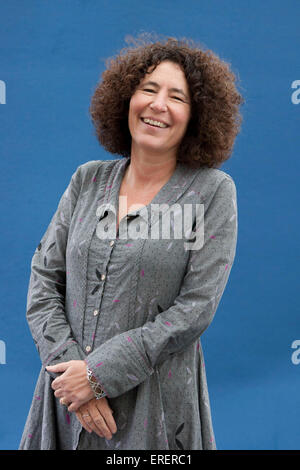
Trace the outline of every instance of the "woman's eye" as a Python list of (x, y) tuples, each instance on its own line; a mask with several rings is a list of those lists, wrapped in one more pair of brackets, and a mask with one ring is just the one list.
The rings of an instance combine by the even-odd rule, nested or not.
[[(148, 92), (155, 93), (155, 90), (154, 89), (144, 88), (143, 87), (143, 91)], [(171, 98), (175, 99), (181, 102), (184, 102), (184, 100), (178, 96), (171, 96)]]

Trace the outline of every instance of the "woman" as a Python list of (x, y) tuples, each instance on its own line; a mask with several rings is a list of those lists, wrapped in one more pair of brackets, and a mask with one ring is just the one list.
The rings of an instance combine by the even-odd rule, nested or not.
[[(99, 142), (111, 153), (122, 155), (121, 159), (88, 161), (77, 168), (32, 259), (27, 308), (27, 319), (43, 364), (19, 449), (152, 449), (216, 449), (200, 337), (212, 321), (228, 279), (235, 255), (237, 235), (236, 189), (232, 178), (218, 168), (230, 155), (241, 121), (239, 105), (244, 101), (235, 86), (235, 77), (226, 64), (210, 51), (204, 51), (189, 41), (170, 38), (164, 41), (138, 42), (110, 61), (94, 93), (90, 109)], [(162, 219), (168, 236), (154, 234)]]

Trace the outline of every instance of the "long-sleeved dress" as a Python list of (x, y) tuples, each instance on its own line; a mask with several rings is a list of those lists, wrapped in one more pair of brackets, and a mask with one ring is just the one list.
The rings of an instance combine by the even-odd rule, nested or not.
[[(232, 177), (222, 170), (205, 167), (195, 170), (178, 161), (173, 174), (149, 204), (140, 210), (131, 212), (121, 220), (118, 232), (111, 231), (118, 209), (120, 184), (130, 159), (122, 158), (113, 160), (92, 160), (78, 166), (60, 200), (56, 211), (32, 258), (27, 301), (27, 320), (42, 363), (19, 449), (74, 449), (88, 447), (106, 450), (185, 450), (216, 449), (202, 347), (200, 337), (212, 321), (226, 285), (236, 252), (237, 228), (236, 188)], [(75, 414), (60, 404), (51, 387), (52, 378), (45, 370), (45, 365), (84, 358), (106, 393), (118, 430), (110, 440), (85, 432)], [(167, 226), (169, 220), (170, 234), (157, 227)]]

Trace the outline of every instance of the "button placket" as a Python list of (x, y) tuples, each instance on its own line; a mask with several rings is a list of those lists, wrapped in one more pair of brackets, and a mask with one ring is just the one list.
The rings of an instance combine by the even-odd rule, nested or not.
[[(102, 282), (102, 285), (97, 294), (97, 296), (95, 300), (95, 308), (92, 313), (92, 317), (91, 321), (93, 332), (92, 338), (89, 344), (85, 347), (85, 351), (88, 353), (93, 349), (98, 323), (99, 314), (101, 306), (103, 294), (104, 286), (104, 282), (106, 279), (106, 274), (102, 273), (101, 274), (100, 278)], [(108, 256), (107, 260), (106, 265), (102, 266), (102, 269), (105, 269), (107, 272), (107, 268), (109, 264), (112, 250), (110, 250)], [(114, 246), (115, 242), (114, 240), (111, 240), (109, 244), (112, 248)]]

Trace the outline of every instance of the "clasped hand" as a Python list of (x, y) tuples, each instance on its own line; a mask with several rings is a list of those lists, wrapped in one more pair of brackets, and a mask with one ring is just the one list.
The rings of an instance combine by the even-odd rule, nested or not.
[(99, 400), (96, 399), (88, 381), (86, 371), (86, 363), (81, 360), (73, 360), (52, 366), (48, 366), (45, 368), (51, 372), (63, 373), (53, 381), (51, 386), (54, 391), (55, 397), (62, 399), (68, 407), (68, 412), (75, 412), (78, 419), (82, 425), (89, 433), (93, 431), (101, 437), (112, 438), (111, 433), (115, 433), (117, 430), (116, 424), (112, 416), (112, 411), (106, 398), (104, 397)]
[(77, 411), (80, 406), (94, 397), (94, 394), (87, 379), (86, 368), (86, 363), (82, 360), (70, 360), (72, 361), (64, 362), (52, 366), (48, 366), (45, 368), (51, 372), (62, 373), (60, 376), (53, 380), (51, 387), (55, 391), (54, 394), (56, 398), (63, 398), (65, 404), (68, 405), (68, 411), (72, 412)]

